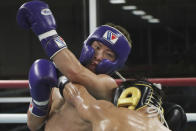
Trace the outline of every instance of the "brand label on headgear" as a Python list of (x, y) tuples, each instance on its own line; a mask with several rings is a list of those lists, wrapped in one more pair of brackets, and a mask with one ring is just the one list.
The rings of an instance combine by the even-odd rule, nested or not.
[(105, 39), (111, 43), (111, 44), (115, 44), (118, 39), (117, 35), (111, 31), (108, 30), (104, 33), (103, 38)]

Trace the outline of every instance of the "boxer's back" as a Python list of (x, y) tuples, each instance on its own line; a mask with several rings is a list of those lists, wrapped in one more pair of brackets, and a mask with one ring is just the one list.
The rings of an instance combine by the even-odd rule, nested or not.
[(62, 103), (62, 98), (59, 97), (59, 93), (58, 90), (54, 90), (53, 93), (53, 99), (55, 96), (54, 102), (53, 100), (53, 105), (55, 105), (55, 108), (52, 107), (51, 111), (53, 112), (50, 115), (45, 127), (45, 131), (65, 131), (63, 130), (72, 131), (92, 131), (91, 124), (90, 124), (82, 119), (80, 117), (77, 111), (73, 106), (66, 102)]
[(146, 113), (143, 113), (139, 111), (136, 111), (125, 108), (117, 108), (113, 105), (110, 103), (106, 101), (100, 101), (95, 104), (94, 102), (94, 108), (95, 106), (93, 113), (94, 115), (91, 119), (93, 127), (93, 131), (114, 131), (112, 130), (119, 131), (153, 131), (170, 131), (169, 129), (164, 126), (163, 125), (156, 116), (154, 117), (149, 118)]

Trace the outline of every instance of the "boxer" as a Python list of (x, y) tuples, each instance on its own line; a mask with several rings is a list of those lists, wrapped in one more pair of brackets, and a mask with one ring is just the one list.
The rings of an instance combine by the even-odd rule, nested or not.
[[(30, 105), (28, 126), (34, 129), (40, 128), (35, 125), (40, 125), (46, 118), (50, 109), (50, 104), (51, 88), (57, 85), (58, 74), (58, 70), (68, 77), (70, 81), (76, 82), (81, 84), (85, 86), (90, 93), (98, 99), (112, 100), (112, 91), (118, 86), (113, 78), (105, 74), (110, 74), (122, 67), (127, 59), (131, 49), (131, 41), (128, 34), (124, 29), (119, 26), (109, 25), (104, 25), (99, 27), (85, 40), (79, 61), (76, 58), (72, 52), (67, 48), (66, 44), (61, 37), (57, 34), (56, 29), (56, 25), (54, 17), (52, 13), (47, 4), (41, 1), (35, 0), (23, 4), (19, 9), (17, 13), (17, 21), (19, 25), (27, 29), (31, 28), (38, 37), (46, 53), (54, 62), (54, 63), (50, 61), (41, 59), (34, 62), (30, 69), (29, 74), (30, 91), (32, 98), (32, 102)], [(56, 63), (54, 59), (58, 54), (63, 52), (66, 57), (61, 64)], [(61, 70), (66, 62), (66, 70)], [(34, 118), (31, 114), (35, 115), (35, 120)], [(68, 73), (64, 74), (64, 71)], [(34, 124), (34, 120), (36, 121)], [(83, 67), (86, 66), (87, 68)]]
[[(24, 28), (31, 29), (38, 37), (46, 53), (53, 61), (53, 62), (46, 60), (41, 59), (36, 61), (32, 66), (29, 72), (29, 77), (30, 91), (32, 98), (28, 114), (28, 126), (33, 130), (40, 128), (40, 126), (47, 118), (50, 110), (51, 96), (51, 92), (57, 84), (58, 74), (58, 70), (70, 80), (84, 86), (92, 95), (98, 99), (112, 100), (112, 91), (118, 86), (113, 78), (108, 75), (112, 73), (122, 67), (127, 59), (131, 49), (131, 43), (128, 36), (123, 30), (117, 26), (109, 25), (104, 25), (97, 28), (87, 39), (84, 44), (80, 58), (80, 62), (78, 61), (72, 52), (68, 49), (66, 44), (62, 38), (57, 34), (56, 29), (56, 25), (54, 17), (51, 11), (46, 3), (36, 0), (22, 4), (17, 13), (17, 21), (20, 26)], [(57, 103), (57, 107), (59, 106)], [(87, 68), (83, 67), (86, 66)]]
[(66, 103), (60, 107), (59, 111), (52, 115), (47, 122), (45, 130), (48, 131), (61, 131), (65, 130), (76, 131), (134, 131), (169, 131), (169, 129), (163, 125), (165, 124), (167, 125), (163, 115), (162, 102), (162, 91), (150, 82), (141, 80), (137, 81), (129, 81), (123, 82), (121, 86), (115, 89), (113, 100), (113, 103), (103, 100), (97, 100), (91, 95), (87, 91), (84, 87), (78, 84), (73, 84), (69, 82), (66, 79), (61, 81), (58, 87), (62, 90), (64, 98), (66, 101)]

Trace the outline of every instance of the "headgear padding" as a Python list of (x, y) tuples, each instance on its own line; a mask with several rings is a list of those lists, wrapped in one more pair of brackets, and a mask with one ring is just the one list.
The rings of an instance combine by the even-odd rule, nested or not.
[(116, 54), (116, 58), (115, 61), (111, 61), (106, 59), (103, 59), (96, 67), (96, 72), (94, 73), (101, 74), (108, 74), (113, 72), (116, 70), (117, 70), (122, 67), (125, 63), (131, 50), (131, 46), (130, 46), (128, 41), (126, 37), (118, 30), (110, 26), (104, 25), (99, 27), (85, 40), (81, 54), (79, 59), (81, 63), (85, 66), (90, 63), (95, 51), (94, 50), (91, 46), (92, 42), (94, 41), (98, 41), (100, 42), (109, 48)]

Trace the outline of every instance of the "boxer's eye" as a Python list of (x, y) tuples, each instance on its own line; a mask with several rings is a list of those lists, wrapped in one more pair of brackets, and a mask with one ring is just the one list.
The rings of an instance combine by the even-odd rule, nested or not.
[(95, 49), (98, 50), (101, 48), (98, 46), (96, 46)]
[(100, 46), (97, 44), (93, 44), (92, 47), (93, 48), (96, 50), (100, 50)]
[(117, 58), (116, 57), (114, 53), (110, 51), (106, 50), (105, 52), (105, 56), (108, 60), (113, 61)]

